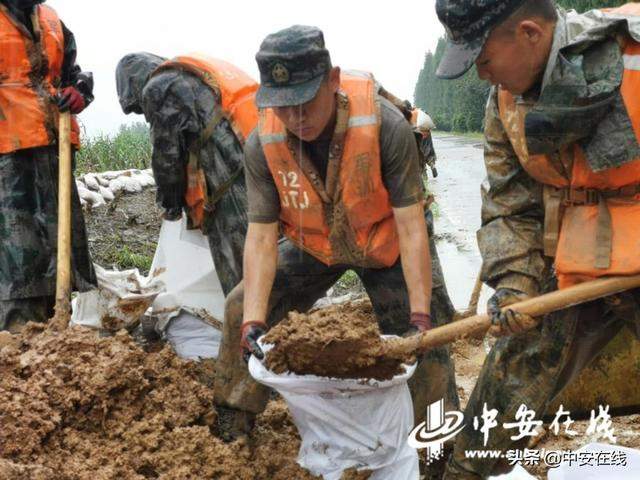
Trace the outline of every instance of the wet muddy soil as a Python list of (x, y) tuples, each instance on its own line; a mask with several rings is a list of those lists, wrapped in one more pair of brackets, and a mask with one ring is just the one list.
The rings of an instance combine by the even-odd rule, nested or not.
[(404, 372), (403, 363), (413, 363), (416, 358), (409, 356), (399, 359), (383, 356), (384, 343), (370, 303), (366, 301), (346, 304), (316, 310), (304, 315), (292, 311), (286, 319), (270, 330), (265, 339), (266, 343), (273, 344), (273, 348), (266, 354), (266, 367), (278, 374), (290, 372), (302, 375), (310, 374), (324, 377), (362, 379), (389, 380), (395, 376)]

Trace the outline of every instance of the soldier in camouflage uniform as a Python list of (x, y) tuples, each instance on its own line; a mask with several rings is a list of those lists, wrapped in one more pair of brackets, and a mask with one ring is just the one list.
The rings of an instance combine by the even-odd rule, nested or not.
[[(371, 264), (354, 246), (348, 251), (338, 250), (349, 243), (350, 225), (338, 217), (340, 203), (325, 207), (334, 215), (328, 221), (337, 238), (330, 237), (334, 254), (344, 261), (326, 262), (305, 251), (287, 236), (276, 245), (282, 210), (292, 206), (289, 200), (281, 200), (276, 175), (272, 174), (263, 147), (273, 137), (255, 130), (247, 141), (245, 162), (249, 202), (249, 230), (245, 252), (245, 278), (227, 298), (222, 347), (218, 361), (215, 394), (216, 403), (233, 408), (236, 435), (251, 427), (253, 416), (264, 409), (269, 395), (268, 389), (252, 380), (244, 360), (251, 352), (261, 358), (262, 353), (255, 340), (292, 310), (306, 312), (349, 269), (354, 270), (364, 283), (383, 334), (408, 335), (430, 328), (429, 312), (436, 326), (450, 322), (454, 310), (446, 289), (433, 240), (432, 212), (423, 208), (424, 192), (420, 173), (417, 147), (410, 123), (391, 102), (377, 93), (372, 93), (379, 103), (380, 117), (379, 147), (383, 182), (390, 198), (395, 224), (399, 224), (401, 252), (387, 268)], [(304, 169), (305, 177), (314, 181), (313, 191), (330, 192), (330, 178), (337, 175), (335, 159), (341, 156), (334, 140), (347, 122), (343, 116), (344, 103), (333, 103), (347, 98), (346, 94), (330, 90), (329, 81), (341, 81), (339, 67), (332, 67), (321, 31), (314, 27), (295, 26), (267, 36), (257, 56), (261, 77), (261, 85), (256, 98), (263, 115), (269, 115), (269, 109), (289, 109), (294, 115), (298, 108), (312, 108), (321, 99), (324, 114), (330, 113), (333, 104), (335, 116), (312, 126), (287, 128), (291, 151), (296, 151), (310, 162)], [(428, 404), (446, 398), (448, 407), (455, 408), (458, 404), (453, 365), (448, 348), (436, 348), (420, 358), (418, 368), (410, 382), (417, 422), (421, 422)], [(420, 239), (406, 240), (407, 222)], [(322, 114), (306, 112), (307, 123), (313, 123)], [(341, 159), (340, 169), (347, 168), (353, 157)], [(288, 173), (293, 186), (303, 179)], [(299, 191), (301, 200), (308, 191), (304, 189)], [(369, 171), (363, 167), (360, 174), (365, 177)]]
[[(116, 71), (117, 91), (123, 112), (143, 114), (150, 125), (153, 145), (152, 166), (158, 189), (157, 196), (158, 202), (165, 210), (164, 218), (168, 220), (180, 220), (185, 204), (185, 194), (187, 187), (186, 169), (190, 151), (194, 146), (210, 192), (214, 192), (228, 181), (242, 167), (243, 147), (226, 118), (221, 119), (209, 137), (202, 140), (201, 136), (218, 110), (220, 103), (220, 95), (195, 75), (182, 69), (169, 68), (153, 73), (167, 59), (148, 53), (136, 53), (127, 55), (120, 60)], [(225, 295), (242, 279), (242, 255), (247, 225), (247, 205), (244, 175), (240, 175), (226, 187), (225, 191), (215, 204), (212, 211), (206, 212), (201, 230), (208, 238), (215, 267)]]
[[(557, 188), (537, 180), (531, 166), (548, 158), (560, 176), (574, 182), (578, 171), (596, 184), (624, 169), (637, 169), (640, 147), (631, 119), (637, 124), (636, 93), (623, 99), (623, 70), (631, 73), (639, 67), (620, 48), (640, 41), (640, 18), (592, 11), (582, 15), (557, 9), (552, 0), (467, 1), (437, 0), (437, 12), (448, 33), (448, 45), (437, 73), (442, 78), (458, 78), (475, 63), (480, 77), (494, 84), (486, 110), (485, 127), (485, 161), (488, 178), (482, 186), (482, 226), (477, 236), (483, 260), (482, 280), (496, 290), (488, 305), (493, 325), (490, 331), (499, 338), (485, 362), (465, 412), (466, 427), (458, 437), (444, 477), (448, 479), (477, 479), (511, 470), (504, 459), (466, 458), (466, 450), (505, 450), (523, 448), (530, 437), (514, 442), (509, 438), (518, 432), (502, 428), (503, 422), (512, 422), (521, 403), (535, 412), (538, 420), (555, 398), (625, 325), (637, 331), (640, 323), (640, 294), (635, 290), (535, 319), (504, 308), (510, 304), (554, 289), (563, 278), (565, 265), (559, 263), (562, 242), (553, 245), (554, 194), (565, 191), (563, 209), (592, 208), (606, 206), (609, 198), (632, 203), (638, 180), (629, 175), (627, 190), (588, 190), (596, 200), (578, 200), (579, 190)], [(480, 418), (485, 408), (498, 410), (497, 427), (491, 430), (487, 446), (480, 431), (473, 428), (473, 417)], [(599, 259), (601, 252), (612, 257), (617, 251), (602, 249), (607, 236), (593, 238), (594, 251), (576, 250)], [(580, 279), (574, 278), (574, 283), (603, 274), (615, 274), (612, 261)], [(510, 121), (508, 98), (514, 98), (517, 110), (524, 112), (524, 123)], [(585, 221), (571, 240), (577, 249), (578, 238), (592, 235)], [(637, 258), (637, 250), (622, 252), (630, 258)], [(562, 229), (570, 226), (565, 215)], [(519, 127), (523, 137), (512, 135)]]
[[(56, 117), (58, 109), (79, 113), (93, 100), (93, 82), (91, 73), (82, 71), (76, 63), (76, 43), (73, 35), (62, 22), (51, 27), (61, 31), (62, 57), (59, 84), (54, 86), (58, 92), (58, 98), (50, 94), (48, 74), (55, 66), (50, 64), (44, 50), (41, 27), (38, 23), (42, 0), (0, 0), (0, 15), (7, 31), (0, 31), (0, 88), (0, 136), (4, 139), (7, 133), (31, 142), (28, 148), (13, 148), (0, 150), (0, 330), (18, 331), (27, 321), (44, 322), (53, 315), (56, 273), (58, 154)], [(77, 290), (89, 290), (96, 281), (89, 253), (83, 215), (75, 183), (72, 184), (72, 263), (74, 285)], [(23, 125), (25, 131), (5, 122), (22, 121), (34, 112), (29, 107), (9, 100), (13, 87), (30, 89), (35, 92), (44, 112), (44, 125)], [(21, 74), (6, 67), (24, 51), (28, 51), (28, 81), (19, 86), (19, 81), (3, 85), (3, 80)], [(42, 142), (33, 141), (33, 132), (44, 127), (49, 138)], [(22, 42), (21, 46), (12, 36), (16, 30)], [(24, 49), (22, 45), (33, 45), (36, 48)]]

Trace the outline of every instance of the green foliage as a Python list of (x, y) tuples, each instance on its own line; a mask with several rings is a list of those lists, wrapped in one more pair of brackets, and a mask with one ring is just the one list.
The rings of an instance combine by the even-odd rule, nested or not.
[(115, 264), (118, 268), (122, 270), (136, 268), (145, 275), (150, 269), (153, 257), (142, 254), (136, 253), (131, 250), (126, 245), (119, 249), (115, 249), (111, 252), (112, 260), (111, 264)]
[(556, 3), (566, 9), (574, 9), (579, 12), (583, 12), (592, 9), (596, 8), (613, 7), (619, 6), (628, 2), (630, 0), (610, 0), (606, 1), (598, 0), (557, 0)]
[[(481, 131), (485, 105), (489, 90), (489, 85), (478, 78), (474, 67), (462, 77), (456, 80), (443, 80), (436, 77), (435, 72), (444, 52), (445, 39), (441, 38), (438, 42), (435, 52), (427, 52), (424, 59), (423, 67), (419, 74), (414, 93), (414, 104), (430, 114), (439, 130), (464, 132)], [(559, 5), (567, 9), (575, 9), (581, 12), (594, 8), (613, 7), (627, 3), (627, 0), (557, 0)]]
[(83, 139), (81, 148), (76, 157), (76, 174), (81, 174), (89, 172), (97, 172), (109, 170), (138, 169), (146, 169), (150, 165), (152, 149), (149, 129), (146, 123), (139, 122), (131, 125), (121, 125), (118, 133), (114, 136), (101, 134), (89, 139)]
[(482, 126), (483, 112), (489, 89), (489, 85), (479, 79), (474, 68), (458, 80), (443, 80), (436, 77), (435, 72), (445, 49), (445, 41), (442, 37), (438, 42), (435, 53), (428, 52), (425, 56), (425, 60), (416, 85), (414, 97), (414, 103), (431, 115), (439, 130), (464, 132), (481, 130)]

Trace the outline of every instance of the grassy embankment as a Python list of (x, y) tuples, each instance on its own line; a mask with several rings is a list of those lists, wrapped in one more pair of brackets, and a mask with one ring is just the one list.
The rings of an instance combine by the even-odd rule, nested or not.
[[(129, 125), (122, 125), (116, 135), (100, 134), (89, 138), (83, 137), (82, 146), (76, 157), (76, 165), (75, 174), (79, 177), (86, 173), (131, 169), (145, 169), (150, 167), (152, 149), (149, 130), (146, 124), (141, 122)], [(138, 251), (123, 243), (119, 229), (114, 227), (111, 239), (101, 239), (100, 245), (106, 245), (106, 251), (100, 251), (100, 260), (109, 265), (114, 265), (121, 269), (137, 268), (143, 272), (147, 272), (151, 265), (156, 244), (143, 245)]]

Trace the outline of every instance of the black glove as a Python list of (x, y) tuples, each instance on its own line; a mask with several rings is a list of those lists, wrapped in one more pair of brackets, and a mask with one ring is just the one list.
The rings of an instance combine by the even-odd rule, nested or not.
[(164, 220), (171, 221), (177, 221), (181, 219), (182, 215), (182, 207), (178, 207), (176, 208), (165, 209), (164, 214), (163, 212), (162, 217)]
[(157, 194), (157, 200), (158, 202), (164, 210), (163, 219), (170, 221), (177, 221), (182, 217), (184, 202), (184, 188), (180, 183), (173, 185), (162, 185), (158, 187)]
[(261, 361), (264, 357), (264, 353), (258, 344), (257, 340), (266, 333), (267, 327), (266, 323), (262, 321), (250, 321), (246, 322), (243, 322), (241, 329), (241, 343), (240, 343), (244, 360), (247, 364), (252, 354)]
[(497, 337), (516, 334), (534, 328), (538, 325), (539, 320), (525, 314), (517, 312), (511, 309), (503, 309), (509, 305), (526, 300), (530, 297), (522, 291), (509, 288), (498, 288), (492, 297), (488, 300), (488, 312), (491, 318), (491, 326), (489, 331), (492, 335)]

